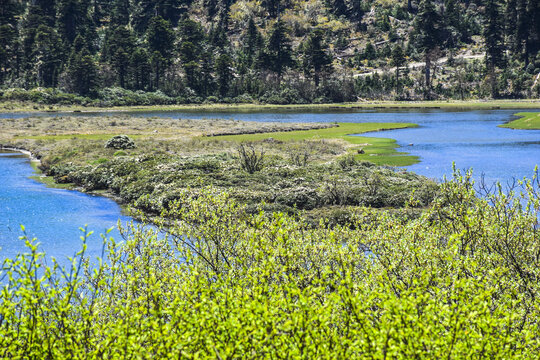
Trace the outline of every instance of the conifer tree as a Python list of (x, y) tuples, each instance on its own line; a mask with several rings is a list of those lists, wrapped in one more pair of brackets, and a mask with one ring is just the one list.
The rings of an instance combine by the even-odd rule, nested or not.
[(17, 3), (13, 0), (0, 0), (0, 85), (3, 84), (7, 75), (14, 70), (16, 63), (15, 59), (17, 55), (18, 33), (16, 16), (18, 15), (19, 11)]
[(401, 89), (400, 79), (399, 77), (400, 71), (400, 67), (403, 67), (406, 63), (406, 59), (404, 51), (400, 44), (396, 44), (392, 50), (391, 59), (391, 63), (396, 69), (396, 90), (398, 93)]
[(113, 28), (119, 26), (128, 26), (130, 19), (130, 4), (129, 0), (114, 0), (112, 4), (111, 21), (111, 27)]
[(323, 30), (319, 28), (315, 28), (309, 35), (306, 41), (302, 45), (303, 60), (302, 63), (303, 68), (306, 75), (313, 78), (316, 86), (319, 87), (320, 77), (332, 71), (332, 58), (328, 51), (328, 46), (324, 40), (324, 34)]
[(135, 90), (145, 90), (149, 88), (150, 84), (150, 79), (151, 67), (148, 54), (145, 49), (141, 48), (136, 48), (131, 56), (130, 61), (130, 72), (132, 76), (133, 86)]
[(58, 82), (58, 77), (60, 73), (62, 65), (60, 43), (59, 36), (53, 28), (46, 25), (40, 25), (36, 32), (32, 55), (32, 59), (34, 59), (33, 70), (34, 68), (33, 74), (38, 86), (45, 87), (56, 87)]
[(171, 63), (174, 55), (174, 49), (175, 35), (170, 23), (159, 16), (155, 16), (150, 22), (146, 34), (146, 40), (150, 54), (151, 62), (153, 66), (154, 78), (154, 84), (155, 88), (159, 88), (162, 76)]
[(227, 96), (230, 87), (233, 74), (232, 70), (233, 60), (228, 54), (224, 53), (217, 58), (216, 63), (216, 68), (218, 87), (219, 94), (223, 97)]
[(278, 16), (282, 9), (281, 8), (281, 3), (280, 5), (281, 0), (263, 0), (262, 3), (263, 6), (266, 10), (271, 18), (274, 18)]
[(71, 53), (67, 71), (72, 85), (72, 90), (77, 93), (84, 96), (92, 95), (92, 93), (96, 90), (98, 83), (98, 76), (96, 63), (86, 47), (78, 52), (73, 52)]
[(252, 17), (250, 17), (246, 31), (244, 35), (243, 40), (244, 51), (247, 56), (247, 65), (252, 66), (254, 60), (256, 55), (262, 46), (263, 44), (263, 39)]
[(436, 8), (433, 0), (421, 0), (419, 4), (418, 13), (414, 23), (413, 43), (414, 42), (416, 47), (423, 55), (425, 63), (425, 98), (431, 98), (431, 65), (436, 50), (441, 43), (441, 36), (440, 32), (441, 28), (441, 20)]
[(503, 63), (504, 58), (503, 55), (503, 27), (501, 13), (501, 5), (498, 0), (485, 0), (485, 23), (483, 35), (485, 40), (486, 54), (485, 61), (489, 73), (491, 92), (492, 98), (497, 98), (498, 94), (496, 68)]
[(263, 66), (268, 69), (276, 73), (278, 78), (278, 83), (280, 83), (282, 75), (285, 69), (293, 67), (294, 65), (293, 55), (291, 41), (287, 34), (287, 29), (284, 23), (281, 19), (278, 19), (272, 28), (264, 54)]

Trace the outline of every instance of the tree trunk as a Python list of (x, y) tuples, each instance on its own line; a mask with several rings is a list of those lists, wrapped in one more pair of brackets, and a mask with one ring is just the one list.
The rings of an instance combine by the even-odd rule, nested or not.
[(426, 94), (428, 99), (430, 98), (431, 86), (431, 58), (428, 51), (427, 53), (426, 51), (425, 62), (425, 80)]
[(490, 68), (490, 75), (491, 95), (494, 100), (495, 99), (499, 97), (497, 86), (496, 70), (494, 65), (491, 65)]

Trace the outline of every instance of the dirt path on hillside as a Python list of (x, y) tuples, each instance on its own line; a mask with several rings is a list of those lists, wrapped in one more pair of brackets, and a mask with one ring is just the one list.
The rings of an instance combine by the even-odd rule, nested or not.
[[(352, 75), (355, 77), (363, 77), (372, 75), (377, 74), (381, 75), (387, 72), (395, 72), (396, 68), (392, 67), (393, 68), (381, 69), (377, 69), (369, 72)], [(478, 55), (468, 55), (456, 56), (453, 60), (464, 60), (469, 61), (473, 60), (482, 59), (485, 57), (485, 54)], [(407, 64), (408, 68), (413, 70), (416, 69), (421, 68), (425, 66), (425, 62), (416, 62)], [(448, 57), (444, 57), (439, 59), (435, 63), (435, 65), (440, 65), (444, 64), (448, 62)]]

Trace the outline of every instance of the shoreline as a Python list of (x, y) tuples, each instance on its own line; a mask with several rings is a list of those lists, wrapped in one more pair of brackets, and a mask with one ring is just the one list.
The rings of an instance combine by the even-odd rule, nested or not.
[(0, 102), (0, 112), (11, 113), (47, 113), (54, 114), (59, 112), (88, 113), (122, 112), (169, 111), (178, 111), (201, 112), (208, 111), (231, 112), (290, 111), (340, 111), (373, 110), (423, 109), (428, 110), (494, 110), (517, 109), (540, 109), (540, 99), (531, 99), (529, 100), (483, 100), (461, 101), (372, 101), (348, 103), (316, 104), (292, 104), (286, 105), (264, 104), (225, 104), (221, 103), (209, 104), (163, 105), (151, 105), (147, 106), (141, 105), (104, 107), (87, 107), (79, 105), (47, 105), (32, 103)]

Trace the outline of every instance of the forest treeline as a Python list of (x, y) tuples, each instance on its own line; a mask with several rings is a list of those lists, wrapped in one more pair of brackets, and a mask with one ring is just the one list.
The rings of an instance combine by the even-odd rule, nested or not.
[(540, 88), (540, 3), (536, 0), (428, 0), (412, 1), (362, 0), (264, 0), (260, 1), (232, 0), (0, 0), (0, 89), (3, 99), (107, 105), (160, 104), (212, 102), (313, 103), (354, 101), (361, 99), (414, 99), (527, 98), (539, 96)]

